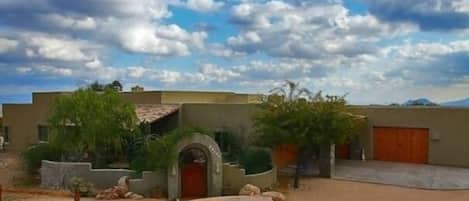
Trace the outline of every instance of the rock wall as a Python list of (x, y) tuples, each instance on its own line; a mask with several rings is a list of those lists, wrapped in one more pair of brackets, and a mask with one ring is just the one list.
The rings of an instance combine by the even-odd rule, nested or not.
[(160, 187), (164, 193), (167, 187), (166, 173), (156, 172), (143, 172), (141, 178), (136, 178), (137, 174), (135, 171), (126, 169), (92, 169), (91, 163), (73, 162), (56, 162), (43, 160), (40, 171), (41, 179), (41, 186), (46, 188), (63, 189), (67, 188), (69, 182), (72, 177), (79, 177), (94, 184), (96, 188), (101, 189), (108, 188), (116, 185), (119, 178), (123, 176), (127, 176), (130, 178), (129, 185), (130, 191), (144, 195), (149, 195), (155, 187)]
[(246, 175), (245, 169), (241, 168), (236, 164), (224, 163), (223, 168), (223, 194), (228, 195), (234, 194), (238, 194), (240, 189), (247, 184), (251, 184), (256, 186), (262, 189), (269, 189), (275, 186), (277, 182), (277, 171), (275, 167), (272, 169), (261, 173), (255, 174)]

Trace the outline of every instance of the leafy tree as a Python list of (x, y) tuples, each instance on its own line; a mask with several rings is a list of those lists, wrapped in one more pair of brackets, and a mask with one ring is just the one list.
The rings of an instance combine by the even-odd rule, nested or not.
[(309, 90), (299, 87), (299, 84), (288, 81), (282, 87), (271, 90), (271, 94), (265, 98), (260, 106), (260, 110), (253, 118), (255, 127), (258, 134), (256, 138), (257, 143), (263, 146), (274, 147), (278, 145), (287, 143), (294, 144), (299, 148), (299, 157), (297, 157), (297, 163), (294, 186), (298, 188), (299, 176), (299, 170), (302, 158), (307, 150), (322, 144), (323, 145), (338, 143), (342, 143), (355, 133), (356, 125), (355, 117), (347, 111), (347, 105), (344, 97), (330, 96), (323, 97), (321, 93), (312, 94)]
[(49, 119), (50, 135), (50, 141), (51, 145), (59, 147), (66, 152), (65, 156), (71, 160), (83, 160), (84, 156), (89, 155), (88, 158), (94, 160), (94, 165), (99, 167), (104, 165), (110, 157), (115, 157), (121, 154), (125, 136), (130, 135), (136, 128), (137, 119), (133, 105), (123, 100), (115, 90), (106, 89), (100, 93), (91, 88), (79, 89), (71, 94), (63, 95), (57, 98), (53, 107), (52, 114)]
[(115, 80), (111, 83), (107, 84), (102, 84), (97, 81), (94, 82), (86, 87), (94, 91), (105, 91), (107, 89), (111, 89), (121, 92), (123, 88), (122, 84), (117, 80)]
[(109, 87), (118, 91), (122, 91), (123, 87), (121, 83), (117, 80), (114, 80), (113, 82), (107, 85)]

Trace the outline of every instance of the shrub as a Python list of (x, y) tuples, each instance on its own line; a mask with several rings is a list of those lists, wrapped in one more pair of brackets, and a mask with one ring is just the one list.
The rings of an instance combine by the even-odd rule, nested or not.
[(47, 160), (56, 161), (60, 160), (62, 151), (60, 148), (54, 147), (48, 144), (37, 144), (29, 147), (21, 154), (23, 159), (26, 170), (29, 174), (34, 175), (38, 173), (38, 170), (41, 166), (41, 161), (43, 160)]
[(242, 149), (243, 142), (240, 136), (234, 133), (230, 132), (221, 132), (217, 134), (216, 133), (215, 138), (223, 154), (223, 159), (226, 161), (230, 161), (230, 162), (238, 160), (240, 154), (243, 148)]
[(246, 170), (246, 174), (254, 174), (263, 172), (271, 169), (272, 167), (272, 163), (270, 155), (268, 151), (267, 150), (255, 147), (251, 147), (243, 149), (239, 157), (239, 164)]
[(172, 131), (161, 136), (154, 140), (149, 140), (145, 142), (143, 147), (137, 152), (138, 154), (130, 163), (130, 169), (134, 170), (138, 172), (145, 171), (161, 170), (166, 171), (169, 165), (177, 159), (178, 153), (175, 153), (175, 147), (178, 142), (183, 138), (192, 136), (194, 133), (198, 133), (211, 136), (209, 133), (211, 133), (199, 128), (186, 128), (178, 128)]
[(75, 193), (77, 190), (80, 194), (80, 196), (86, 197), (90, 197), (95, 195), (95, 190), (94, 185), (90, 182), (88, 182), (81, 178), (77, 177), (72, 177), (70, 181), (69, 188), (69, 190), (73, 193)]

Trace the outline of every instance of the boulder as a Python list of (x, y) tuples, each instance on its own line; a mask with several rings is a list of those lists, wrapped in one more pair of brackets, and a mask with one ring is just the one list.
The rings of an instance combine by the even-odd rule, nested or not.
[(239, 195), (247, 195), (249, 196), (260, 195), (261, 191), (260, 188), (251, 184), (247, 184), (241, 188), (240, 193), (239, 191)]
[(136, 193), (131, 192), (127, 192), (124, 197), (127, 199), (141, 199), (145, 198), (143, 196)]
[(128, 176), (124, 176), (120, 178), (119, 179), (117, 185), (119, 186), (123, 186), (128, 187), (129, 183), (129, 179)]
[(127, 176), (124, 176), (119, 179), (117, 183), (118, 185), (111, 188), (109, 188), (101, 192), (96, 195), (96, 199), (110, 200), (113, 199), (126, 198), (126, 194), (128, 193), (128, 184), (129, 180)]
[(260, 195), (272, 198), (273, 201), (286, 201), (286, 198), (282, 193), (274, 191), (266, 191), (268, 192), (264, 192)]

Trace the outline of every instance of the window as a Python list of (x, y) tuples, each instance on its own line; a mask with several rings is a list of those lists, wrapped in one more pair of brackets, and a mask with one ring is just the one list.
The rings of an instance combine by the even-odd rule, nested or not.
[(48, 140), (48, 128), (47, 126), (39, 125), (38, 128), (38, 138), (39, 142), (47, 142)]
[(9, 141), (9, 127), (8, 126), (4, 126), (3, 129), (4, 142), (5, 141), (7, 144)]

